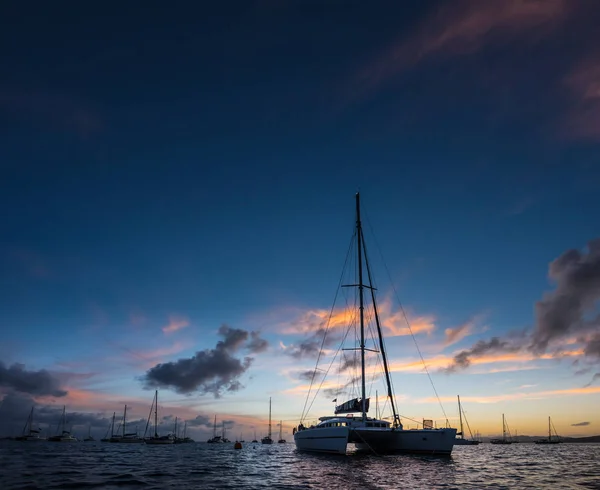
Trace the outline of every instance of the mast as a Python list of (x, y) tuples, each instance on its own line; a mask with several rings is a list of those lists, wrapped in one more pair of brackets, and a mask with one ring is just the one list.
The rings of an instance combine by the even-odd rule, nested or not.
[(111, 437), (114, 437), (114, 427), (116, 412), (113, 412), (112, 422), (111, 427)]
[(505, 442), (506, 438), (506, 434), (505, 423), (505, 419), (504, 414), (502, 414), (503, 428), (503, 439)]
[(186, 431), (187, 425), (187, 421), (185, 421), (184, 424), (183, 438), (185, 439), (186, 437)]
[(461, 396), (457, 395), (458, 401), (459, 414), (460, 424), (460, 428), (461, 436), (464, 440), (463, 422), (462, 417), (462, 411), (460, 401), (460, 397)]
[(358, 271), (359, 304), (360, 324), (360, 340), (361, 362), (361, 379), (362, 417), (363, 423), (366, 419), (366, 398), (365, 361), (365, 344), (364, 321), (364, 301), (362, 255), (362, 230), (360, 214), (360, 194), (356, 193), (356, 217), (357, 239)]
[(549, 415), (548, 420), (548, 432), (549, 434), (548, 439), (550, 443), (551, 441), (551, 419)]
[(126, 420), (127, 406), (126, 404), (124, 410), (123, 423), (123, 427), (122, 431), (123, 433), (123, 437), (125, 437), (126, 433)]
[(270, 439), (272, 434), (271, 427), (271, 398), (270, 396), (269, 405), (269, 419), (268, 432), (268, 436)]
[[(386, 353), (383, 338), (377, 306), (370, 267), (367, 256), (366, 249), (366, 245), (361, 227), (361, 239), (364, 251), (365, 261), (369, 283), (369, 288), (371, 293), (371, 297), (373, 305), (374, 315), (376, 323), (379, 341), (379, 345), (385, 372), (387, 391), (388, 391), (387, 395), (390, 402), (393, 414), (393, 423), (394, 427), (401, 427), (400, 419), (395, 406), (392, 390), (391, 380)], [(364, 327), (360, 329), (364, 331)]]
[(279, 439), (281, 440), (283, 439), (282, 434), (282, 421), (280, 421), (280, 430)]
[(157, 438), (158, 436), (158, 430), (157, 407), (157, 403), (158, 405), (157, 396), (157, 390), (155, 390), (154, 409), (154, 414), (155, 432), (155, 436), (153, 437)]
[(217, 432), (216, 416), (215, 414), (214, 421), (214, 426), (213, 433), (213, 437), (216, 438)]

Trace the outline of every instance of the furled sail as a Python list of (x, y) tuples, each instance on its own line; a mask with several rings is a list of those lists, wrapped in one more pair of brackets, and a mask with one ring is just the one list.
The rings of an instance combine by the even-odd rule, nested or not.
[[(335, 407), (335, 414), (346, 413), (351, 413), (362, 412), (362, 399), (356, 398), (342, 404)], [(365, 401), (365, 412), (368, 412), (369, 408), (369, 403), (370, 399), (368, 397)]]

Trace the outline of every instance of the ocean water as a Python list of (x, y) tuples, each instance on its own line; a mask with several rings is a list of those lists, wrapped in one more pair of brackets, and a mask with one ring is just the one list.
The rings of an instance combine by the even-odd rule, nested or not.
[(450, 457), (433, 457), (404, 455), (384, 456), (353, 454), (342, 456), (319, 455), (297, 452), (293, 443), (266, 446), (248, 443), (240, 450), (233, 450), (233, 444), (212, 445), (201, 443), (165, 446), (127, 445), (104, 443), (25, 443), (13, 441), (0, 441), (0, 490), (31, 489), (236, 489), (446, 489), (600, 489), (600, 444), (564, 444), (545, 446), (532, 444), (457, 446)]

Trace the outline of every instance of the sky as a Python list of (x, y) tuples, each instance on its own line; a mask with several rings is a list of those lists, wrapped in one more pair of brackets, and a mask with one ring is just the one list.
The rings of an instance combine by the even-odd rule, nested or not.
[[(549, 415), (561, 436), (600, 435), (600, 152), (600, 10), (593, 0), (479, 0), (390, 2), (259, 0), (217, 3), (162, 2), (85, 4), (5, 1), (0, 7), (0, 392), (0, 435), (18, 435), (34, 405), (36, 422), (52, 433), (64, 405), (75, 434), (103, 437), (114, 411), (118, 419), (127, 404), (129, 423), (143, 428), (157, 388), (162, 430), (169, 430), (175, 419), (187, 421), (189, 434), (202, 441), (212, 434), (214, 417), (236, 438), (265, 435), (271, 397), (274, 434), (281, 420), (288, 438), (302, 415), (317, 354), (333, 355), (348, 319), (334, 299), (354, 225), (354, 195), (359, 190), (398, 408), (406, 427), (431, 418), (438, 426), (458, 424), (457, 394), (473, 431), (492, 436), (501, 432), (503, 412), (513, 432), (543, 436)], [(309, 421), (329, 413), (350, 364), (326, 381), (311, 406)], [(331, 312), (331, 341), (319, 344)]]

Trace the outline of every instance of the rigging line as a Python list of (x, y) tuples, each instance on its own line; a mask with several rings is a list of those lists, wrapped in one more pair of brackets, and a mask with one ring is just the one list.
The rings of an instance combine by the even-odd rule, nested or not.
[[(355, 233), (353, 233), (350, 242), (340, 277), (338, 283), (334, 299), (326, 325), (325, 330), (317, 358), (315, 367), (307, 395), (302, 412), (300, 421), (302, 422), (306, 413), (306, 406), (308, 402), (316, 374), (318, 365), (322, 354), (323, 348), (332, 317), (343, 279), (344, 272), (349, 259), (353, 244)], [(314, 402), (314, 397), (310, 405), (311, 407)]]
[(365, 212), (368, 224), (376, 246), (378, 250), (385, 269), (393, 289), (395, 296), (412, 338), (431, 385), (440, 406), (445, 419), (446, 419), (446, 423), (449, 423), (448, 418), (441, 401), (426, 363), (417, 342), (406, 313), (403, 306), (391, 277), (391, 274), (383, 256), (383, 254), (373, 230), (367, 213)]

